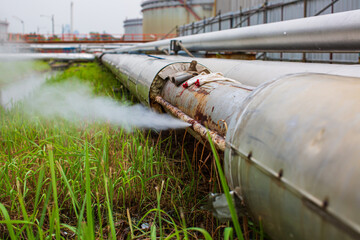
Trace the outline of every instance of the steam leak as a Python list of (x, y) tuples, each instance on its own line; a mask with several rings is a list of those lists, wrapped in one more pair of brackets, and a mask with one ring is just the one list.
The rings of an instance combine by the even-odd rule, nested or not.
[(10, 110), (18, 101), (22, 101), (23, 113), (31, 117), (35, 117), (39, 116), (47, 118), (54, 118), (59, 117), (74, 122), (92, 122), (105, 123), (124, 128), (129, 131), (134, 128), (141, 128), (161, 130), (170, 129), (184, 128), (189, 126), (189, 124), (170, 116), (166, 114), (159, 114), (139, 104), (135, 105), (124, 104), (120, 103), (109, 97), (97, 96), (92, 95), (92, 87), (80, 81), (72, 80), (66, 81), (62, 83), (44, 84), (45, 80), (35, 76), (19, 81), (2, 90), (1, 104)]

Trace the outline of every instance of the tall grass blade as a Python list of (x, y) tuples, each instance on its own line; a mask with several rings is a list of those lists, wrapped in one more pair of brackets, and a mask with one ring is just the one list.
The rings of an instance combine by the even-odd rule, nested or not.
[(151, 240), (156, 240), (157, 236), (156, 235), (157, 229), (155, 224), (152, 224), (151, 229)]
[(260, 240), (264, 240), (264, 237), (263, 224), (261, 216), (259, 218), (260, 232)]
[(86, 141), (85, 143), (85, 170), (86, 180), (85, 184), (86, 186), (86, 204), (87, 224), (87, 233), (89, 238), (90, 236), (90, 239), (94, 239), (94, 228), (92, 210), (91, 191), (90, 187), (91, 183), (90, 174), (90, 164), (89, 160), (88, 145)]
[[(18, 194), (18, 198), (20, 206), (24, 220), (24, 221), (29, 222), (30, 222), (29, 219), (24, 202), (21, 191), (20, 186), (20, 184), (17, 178), (17, 182)], [(26, 224), (25, 227), (27, 233), (27, 237), (31, 240), (35, 238), (34, 237), (32, 230), (28, 224)]]
[(56, 181), (57, 182), (55, 171), (55, 167), (53, 153), (53, 147), (50, 145), (48, 145), (49, 152), (47, 153), (49, 154), (48, 156), (50, 165), (51, 179), (53, 192), (54, 208), (54, 213), (52, 217), (54, 218), (55, 223), (56, 239), (59, 240), (60, 240), (60, 220), (58, 202), (57, 185)]
[(130, 229), (131, 233), (131, 238), (134, 239), (134, 232), (132, 224), (132, 222), (129, 209), (127, 209), (127, 215)]
[(226, 198), (230, 211), (236, 234), (237, 234), (238, 239), (243, 240), (244, 240), (237, 214), (232, 198), (230, 194), (229, 188), (219, 159), (219, 156), (209, 133), (208, 131), (208, 140), (215, 158), (216, 165), (218, 172), (221, 184), (225, 194)]
[(79, 206), (75, 196), (68, 180), (60, 164), (58, 163), (57, 162), (57, 167), (63, 179), (70, 195), (73, 207), (76, 217), (77, 218), (79, 218), (78, 212)]
[(44, 176), (45, 174), (44, 165), (41, 165), (40, 170), (39, 176), (38, 179), (36, 191), (34, 204), (35, 208), (36, 209), (39, 203), (40, 194), (41, 188), (42, 190)]
[(108, 213), (109, 223), (111, 231), (111, 239), (116, 240), (116, 234), (114, 222), (113, 217), (112, 211), (110, 203), (108, 188), (108, 181), (106, 175), (105, 177), (105, 173), (103, 173), (104, 177), (104, 181), (106, 197), (106, 202)]
[(224, 229), (224, 240), (229, 240), (229, 239), (233, 240), (233, 229), (232, 227), (228, 227)]
[(8, 229), (11, 240), (15, 240), (17, 239), (15, 235), (13, 227), (8, 213), (4, 205), (0, 203), (0, 209), (5, 220), (5, 223)]

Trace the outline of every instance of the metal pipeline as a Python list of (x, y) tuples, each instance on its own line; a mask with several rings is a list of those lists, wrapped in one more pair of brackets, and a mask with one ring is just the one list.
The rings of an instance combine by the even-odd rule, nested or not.
[[(237, 112), (238, 106), (253, 88), (244, 86), (235, 81), (227, 79), (221, 76), (213, 76), (217, 81), (208, 82), (203, 86), (199, 86), (195, 84), (190, 85), (185, 89), (182, 85), (178, 86), (168, 79), (179, 73), (192, 73), (197, 72), (198, 76), (192, 77), (198, 79), (206, 78), (210, 71), (205, 67), (199, 64), (193, 70), (190, 62), (172, 60), (142, 55), (125, 55), (106, 54), (101, 57), (101, 61), (114, 73), (118, 76), (120, 80), (130, 91), (135, 96), (144, 104), (149, 106), (161, 112), (166, 111), (174, 113), (171, 108), (164, 107), (165, 103), (155, 99), (159, 96), (167, 102), (174, 106), (183, 114), (189, 116), (187, 119), (195, 131), (196, 137), (207, 140), (205, 128), (213, 131), (220, 137), (224, 137), (227, 129), (234, 120), (234, 113)], [(226, 109), (218, 99), (220, 98), (227, 102)], [(220, 143), (217, 147), (221, 150), (225, 149), (224, 144)], [(222, 141), (219, 137), (212, 138), (215, 143)]]
[(95, 59), (95, 55), (87, 53), (0, 53), (0, 61), (7, 61), (28, 60), (51, 60), (56, 59), (54, 60), (74, 61), (94, 61)]
[(236, 130), (227, 132), (226, 140), (228, 145), (225, 155), (225, 171), (230, 186), (243, 198), (250, 215), (256, 220), (261, 217), (266, 232), (278, 239), (360, 239), (360, 197), (358, 189), (360, 189), (360, 151), (358, 147), (360, 143), (359, 93), (360, 89), (360, 79), (320, 74), (302, 74), (283, 77), (259, 87), (251, 93), (241, 106), (243, 110), (237, 117)]
[(183, 46), (190, 51), (242, 51), (275, 52), (359, 52), (360, 48), (360, 10), (349, 11), (325, 15), (259, 25), (213, 32), (181, 37), (136, 45), (131, 47), (124, 47), (113, 51), (121, 53), (140, 51), (148, 52), (153, 51), (169, 50), (171, 40), (176, 40), (182, 43)]
[(352, 77), (360, 77), (360, 64), (355, 64), (351, 65), (337, 64), (310, 63), (288, 62), (265, 61), (259, 60), (234, 60), (224, 59), (202, 58), (193, 58), (187, 57), (170, 55), (172, 56), (160, 56), (168, 60), (183, 61), (190, 61), (195, 60), (209, 69), (214, 72), (221, 72), (224, 76), (238, 81), (249, 86), (258, 86), (264, 83), (278, 78), (285, 75), (300, 73), (319, 73)]
[[(212, 138), (219, 140), (217, 145), (220, 150), (225, 148), (224, 169), (230, 187), (243, 202), (247, 210), (247, 214), (256, 222), (261, 218), (265, 232), (276, 239), (360, 239), (360, 196), (357, 190), (360, 189), (360, 148), (360, 127), (359, 106), (360, 78), (356, 78), (323, 74), (306, 73), (281, 76), (256, 88), (250, 87), (211, 71), (205, 66), (197, 64), (196, 69), (198, 75), (186, 81), (183, 85), (177, 86), (168, 79), (175, 74), (189, 71), (190, 62), (180, 61), (142, 55), (115, 55), (105, 54), (101, 59), (142, 102), (159, 111), (166, 111), (192, 124), (192, 128), (203, 140), (206, 129), (211, 130)], [(261, 75), (261, 67), (257, 72)]]

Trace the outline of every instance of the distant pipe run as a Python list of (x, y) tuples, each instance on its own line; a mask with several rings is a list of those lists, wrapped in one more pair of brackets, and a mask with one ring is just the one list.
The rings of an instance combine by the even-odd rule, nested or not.
[(360, 52), (360, 10), (350, 11), (313, 17), (304, 18), (272, 23), (226, 30), (199, 34), (140, 44), (130, 47), (122, 47), (112, 52), (121, 53), (141, 51), (156, 51), (156, 49), (170, 49), (170, 44), (171, 40), (181, 41), (182, 45), (189, 51), (245, 51), (268, 52)]

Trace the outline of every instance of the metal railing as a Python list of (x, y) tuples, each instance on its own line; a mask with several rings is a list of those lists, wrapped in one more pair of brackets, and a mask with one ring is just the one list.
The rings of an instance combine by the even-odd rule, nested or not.
[(7, 40), (9, 42), (26, 42), (30, 43), (39, 42), (51, 43), (72, 42), (145, 42), (154, 41), (166, 38), (172, 38), (176, 37), (176, 34), (123, 34), (109, 34), (105, 33), (103, 34), (99, 33), (79, 34), (27, 34), (9, 33)]

